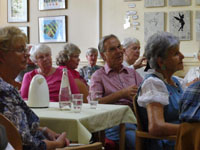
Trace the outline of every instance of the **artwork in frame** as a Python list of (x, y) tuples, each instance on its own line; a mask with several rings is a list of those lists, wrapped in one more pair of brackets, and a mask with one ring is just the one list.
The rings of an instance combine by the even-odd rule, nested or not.
[(28, 0), (8, 0), (8, 22), (28, 22)]
[(160, 7), (165, 5), (164, 2), (164, 0), (145, 0), (144, 2), (144, 6), (147, 7)]
[(172, 6), (187, 6), (191, 5), (191, 0), (169, 0), (169, 5)]
[(188, 11), (181, 11), (169, 12), (169, 29), (170, 33), (172, 33), (178, 37), (179, 37), (180, 40), (191, 40), (191, 24), (190, 20), (191, 16), (190, 17), (191, 13), (188, 9)]
[(200, 41), (200, 11), (196, 11), (196, 16), (195, 20), (196, 28), (196, 40)]
[(66, 9), (67, 5), (67, 0), (39, 0), (39, 10), (46, 10), (61, 9)]
[(17, 27), (27, 36), (27, 42), (29, 42), (29, 27), (25, 26), (21, 26)]
[(130, 2), (137, 1), (141, 1), (139, 0), (124, 0), (124, 2)]
[(164, 31), (164, 12), (145, 12), (144, 15), (144, 40), (147, 41), (149, 37), (155, 33), (157, 33), (159, 31)]
[(39, 20), (39, 42), (42, 43), (60, 42), (66, 42), (67, 40), (67, 16), (53, 16), (51, 17), (40, 17)]

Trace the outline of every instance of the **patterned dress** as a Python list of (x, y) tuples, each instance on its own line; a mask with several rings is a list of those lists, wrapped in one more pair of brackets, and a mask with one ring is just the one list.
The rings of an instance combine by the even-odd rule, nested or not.
[(11, 85), (6, 82), (1, 78), (0, 79), (0, 113), (1, 113), (5, 116), (15, 125), (19, 132), (21, 136), (23, 144), (23, 150), (46, 150), (46, 146), (45, 142), (41, 141), (46, 138), (45, 137), (42, 132), (43, 131), (38, 130), (39, 124), (39, 119), (34, 113), (26, 104), (22, 99), (20, 95), (16, 89)]

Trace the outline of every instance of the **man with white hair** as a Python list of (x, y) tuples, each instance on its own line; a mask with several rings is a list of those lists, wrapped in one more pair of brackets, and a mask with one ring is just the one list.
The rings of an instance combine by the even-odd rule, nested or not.
[(89, 47), (86, 53), (86, 57), (88, 61), (88, 65), (83, 67), (79, 70), (80, 75), (86, 80), (88, 85), (90, 84), (90, 80), (93, 73), (97, 70), (101, 68), (101, 66), (96, 65), (98, 54), (98, 50), (95, 48), (91, 47), (90, 49)]

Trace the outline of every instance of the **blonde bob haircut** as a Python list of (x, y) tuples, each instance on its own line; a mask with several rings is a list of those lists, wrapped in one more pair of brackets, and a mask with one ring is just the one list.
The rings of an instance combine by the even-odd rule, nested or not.
[(25, 34), (17, 27), (13, 26), (6, 26), (8, 27), (4, 27), (0, 28), (0, 51), (10, 51), (12, 50), (12, 46), (20, 39), (21, 41), (21, 39), (25, 41), (26, 42), (27, 42), (27, 38)]

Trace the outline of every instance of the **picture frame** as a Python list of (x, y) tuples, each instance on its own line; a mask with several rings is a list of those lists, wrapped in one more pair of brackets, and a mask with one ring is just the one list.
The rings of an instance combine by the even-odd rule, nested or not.
[(39, 10), (49, 10), (62, 9), (66, 9), (67, 7), (67, 0), (39, 0)]
[(50, 16), (46, 17), (39, 17), (39, 42), (42, 43), (54, 43), (54, 42), (58, 43), (66, 42), (67, 40), (67, 16)]
[(27, 26), (21, 26), (17, 27), (27, 36), (27, 41), (29, 44), (29, 27)]
[(8, 12), (8, 22), (28, 22), (28, 0), (8, 0), (8, 10), (7, 8)]

